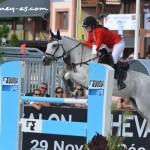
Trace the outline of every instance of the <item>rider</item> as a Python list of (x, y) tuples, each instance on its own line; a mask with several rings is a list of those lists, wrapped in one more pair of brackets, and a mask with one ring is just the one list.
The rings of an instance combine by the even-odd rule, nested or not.
[(82, 27), (84, 27), (88, 33), (88, 37), (87, 41), (82, 40), (82, 43), (91, 48), (92, 48), (93, 44), (97, 46), (96, 50), (99, 51), (101, 51), (101, 47), (104, 43), (108, 48), (112, 49), (112, 55), (114, 62), (114, 67), (115, 71), (118, 76), (118, 87), (120, 90), (126, 87), (125, 83), (121, 80), (121, 70), (120, 66), (117, 62), (119, 57), (120, 57), (123, 52), (125, 47), (125, 43), (122, 37), (116, 33), (113, 32), (103, 26), (99, 24), (98, 23), (94, 16), (89, 16), (85, 18), (82, 23)]

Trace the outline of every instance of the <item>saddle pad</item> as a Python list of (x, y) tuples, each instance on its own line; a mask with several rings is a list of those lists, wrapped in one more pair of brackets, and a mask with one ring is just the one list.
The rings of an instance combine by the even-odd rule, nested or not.
[(150, 60), (146, 59), (131, 59), (130, 61), (129, 59), (130, 70), (131, 70), (143, 73), (147, 75), (150, 75)]

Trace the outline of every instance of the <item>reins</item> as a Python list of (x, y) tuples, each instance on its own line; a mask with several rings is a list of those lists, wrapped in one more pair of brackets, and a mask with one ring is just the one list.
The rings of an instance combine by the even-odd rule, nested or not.
[[(68, 53), (69, 53), (81, 44), (82, 42), (80, 42), (80, 43), (76, 45), (76, 46), (65, 53), (64, 52), (63, 59), (64, 61), (68, 66), (72, 68), (77, 67), (75, 66), (80, 65), (81, 68), (82, 64), (90, 65), (87, 63), (91, 61), (92, 60), (90, 59), (86, 61), (82, 62), (83, 50), (83, 44), (82, 44), (82, 48), (81, 61), (77, 63), (68, 63), (71, 65), (68, 65), (69, 64), (65, 62), (67, 62), (66, 58), (67, 60), (67, 56), (65, 59), (64, 56)], [(94, 60), (98, 58), (98, 56), (93, 58), (91, 59), (93, 60)], [(64, 48), (63, 45), (62, 46), (64, 51), (66, 50)]]
[(65, 52), (64, 55), (65, 55), (70, 52), (76, 48), (81, 44), (83, 43), (81, 42), (79, 43), (74, 47), (66, 52), (63, 46), (62, 44), (62, 46)]
[[(83, 50), (83, 44), (82, 44), (82, 48), (81, 61), (78, 63), (69, 63), (71, 64), (70, 67), (73, 68), (78, 65), (82, 66), (82, 64), (84, 64), (88, 65), (88, 62), (91, 61), (91, 59), (88, 60), (84, 62), (82, 62)], [(81, 44), (82, 42), (81, 42), (73, 48), (68, 51), (69, 52), (64, 53), (64, 57), (67, 53), (69, 53)], [(64, 63), (65, 62), (67, 62), (66, 58), (68, 57), (64, 58), (63, 56)], [(93, 60), (94, 60), (98, 57), (96, 57), (92, 59)], [(64, 47), (62, 46), (64, 50), (65, 51)], [(68, 63), (66, 63), (66, 64), (67, 64)]]
[(82, 50), (81, 57), (80, 68), (82, 66), (82, 62), (83, 50), (83, 43), (82, 45)]
[[(78, 64), (79, 65), (81, 66), (82, 64), (89, 65), (88, 62), (91, 62), (91, 59), (90, 59), (86, 61), (85, 61), (81, 63), (82, 62), (76, 63), (72, 63), (75, 68)], [(93, 60), (94, 60), (98, 58), (98, 56), (92, 59)]]
[[(66, 52), (65, 48), (64, 48), (63, 44), (58, 44), (57, 48), (56, 49), (53, 54), (45, 53), (45, 54), (47, 57), (50, 56), (53, 58), (53, 61), (56, 61), (62, 58), (63, 58), (63, 60), (67, 65), (73, 69), (77, 66), (79, 65), (82, 66), (82, 64), (89, 65), (88, 62), (92, 61), (90, 60), (96, 60), (94, 59), (98, 58), (98, 56), (91, 59), (89, 59), (86, 61), (82, 62), (83, 52), (83, 46), (82, 42), (79, 42), (77, 45)], [(81, 44), (82, 44), (82, 48), (81, 61), (77, 63), (71, 63), (70, 59), (71, 58), (67, 56), (67, 54), (71, 54), (69, 53), (80, 45)], [(60, 46), (61, 46), (63, 50), (63, 54), (61, 56), (57, 57), (54, 56), (57, 51), (58, 51), (59, 47)], [(69, 62), (68, 60), (69, 58)]]

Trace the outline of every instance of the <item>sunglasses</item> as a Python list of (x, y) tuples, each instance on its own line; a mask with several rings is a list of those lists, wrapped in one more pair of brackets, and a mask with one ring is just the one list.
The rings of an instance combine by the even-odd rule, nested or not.
[(58, 91), (55, 93), (60, 94), (60, 93), (63, 94), (63, 91)]
[(47, 88), (43, 87), (40, 88), (43, 89), (47, 90)]
[(41, 96), (41, 94), (35, 93), (34, 94), (34, 95), (39, 96)]
[(76, 90), (83, 91), (83, 89), (81, 88)]

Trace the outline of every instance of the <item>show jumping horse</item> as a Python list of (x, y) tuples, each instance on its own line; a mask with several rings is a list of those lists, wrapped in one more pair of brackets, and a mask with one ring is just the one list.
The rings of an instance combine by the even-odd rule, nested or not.
[[(62, 69), (59, 74), (67, 80), (70, 79), (75, 82), (80, 84), (87, 88), (88, 88), (88, 64), (93, 63), (97, 63), (99, 57), (96, 55), (92, 55), (91, 53), (91, 49), (81, 44), (81, 42), (71, 38), (63, 36), (61, 38), (60, 33), (58, 29), (57, 34), (58, 35), (54, 35), (50, 30), (51, 36), (49, 43), (48, 43), (46, 52), (42, 59), (43, 63), (43, 65), (50, 65), (52, 61), (56, 61), (60, 59), (63, 59), (66, 64), (72, 69), (68, 70)], [(137, 72), (133, 71), (129, 69), (127, 78), (124, 81), (126, 85), (126, 88), (122, 90), (118, 90), (117, 85), (117, 80), (114, 80), (113, 91), (113, 96), (118, 96), (123, 98), (126, 97), (132, 97), (135, 101), (136, 102), (132, 101), (132, 103), (135, 109), (144, 117), (148, 120), (150, 120), (150, 102), (149, 98), (150, 84), (150, 76)]]

